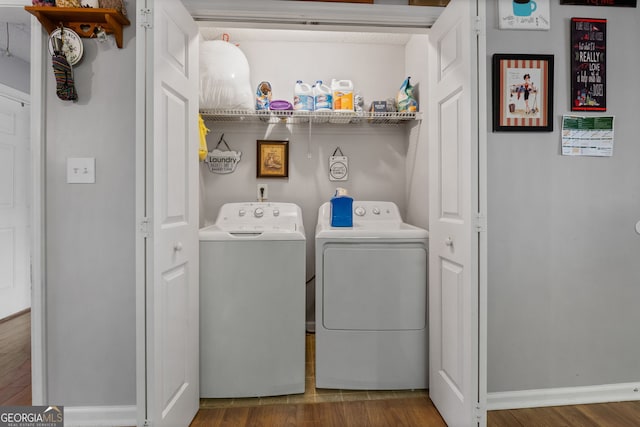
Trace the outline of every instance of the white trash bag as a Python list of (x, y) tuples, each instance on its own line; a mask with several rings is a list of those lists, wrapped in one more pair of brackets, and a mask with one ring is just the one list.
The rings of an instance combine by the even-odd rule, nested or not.
[(200, 45), (200, 109), (226, 109), (253, 110), (255, 101), (250, 81), (249, 65), (245, 55), (237, 46), (222, 40), (203, 41)]

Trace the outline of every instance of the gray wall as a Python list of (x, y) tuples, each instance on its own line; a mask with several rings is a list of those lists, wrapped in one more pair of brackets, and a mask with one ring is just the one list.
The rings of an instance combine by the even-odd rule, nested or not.
[[(49, 403), (71, 406), (136, 405), (135, 347), (135, 262), (134, 258), (135, 218), (134, 190), (135, 102), (135, 23), (124, 29), (124, 49), (118, 49), (112, 40), (100, 45), (96, 40), (84, 39), (84, 58), (74, 69), (75, 84), (79, 94), (78, 103), (59, 100), (55, 93), (55, 83), (49, 59), (45, 61), (46, 109), (46, 285), (46, 319), (48, 386)], [(67, 157), (96, 157), (96, 184), (66, 184), (66, 161)], [(135, 17), (134, 8), (129, 1), (129, 18), (133, 21)]]
[[(640, 218), (640, 145), (638, 141), (638, 97), (634, 85), (640, 65), (637, 43), (640, 38), (640, 10), (626, 8), (561, 6), (551, 0), (551, 31), (501, 31), (497, 29), (497, 2), (487, 2), (487, 40), (489, 69), (493, 53), (542, 53), (555, 55), (555, 106), (554, 131), (550, 133), (489, 133), (488, 138), (489, 303), (488, 322), (488, 391), (493, 392), (634, 382), (640, 380), (640, 341), (638, 337), (640, 289), (640, 237), (634, 231), (634, 225)], [(612, 158), (566, 157), (560, 156), (560, 116), (570, 113), (570, 90), (569, 21), (571, 17), (607, 18), (607, 115), (615, 115), (615, 146)], [(487, 109), (491, 112), (491, 102), (488, 98)]]
[(7, 57), (0, 54), (0, 83), (26, 93), (30, 93), (30, 64), (22, 59), (13, 56)]

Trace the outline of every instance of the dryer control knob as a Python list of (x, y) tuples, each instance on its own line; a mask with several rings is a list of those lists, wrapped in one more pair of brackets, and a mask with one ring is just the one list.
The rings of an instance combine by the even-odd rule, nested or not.
[(239, 216), (241, 217), (245, 216), (246, 212), (244, 209), (240, 209), (238, 213)]
[(256, 208), (254, 211), (254, 216), (258, 218), (262, 217), (264, 214), (264, 210), (261, 208)]
[(279, 216), (280, 213), (278, 209), (274, 209), (273, 212), (273, 216)]
[(355, 208), (354, 213), (359, 216), (364, 216), (366, 213), (365, 207), (359, 206)]
[(372, 209), (372, 213), (375, 215), (380, 215), (381, 212), (379, 208), (375, 207)]

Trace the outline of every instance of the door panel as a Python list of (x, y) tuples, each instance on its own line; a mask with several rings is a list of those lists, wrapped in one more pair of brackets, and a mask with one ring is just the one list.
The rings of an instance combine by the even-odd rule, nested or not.
[(442, 360), (440, 374), (459, 398), (462, 399), (465, 381), (463, 374), (463, 356), (462, 328), (464, 320), (461, 316), (463, 312), (462, 302), (464, 297), (463, 290), (463, 270), (462, 266), (443, 260), (440, 268), (442, 273), (441, 302), (442, 311), (441, 315), (442, 327)]
[[(29, 212), (28, 199), (30, 170), (29, 107), (12, 99), (6, 98), (0, 94), (0, 319), (4, 318), (29, 307), (31, 286), (30, 279), (29, 225)], [(0, 92), (11, 90), (0, 85)]]
[(141, 30), (145, 39), (145, 53), (144, 76), (138, 79), (146, 82), (144, 135), (146, 150), (146, 216), (151, 218), (152, 227), (146, 241), (146, 285), (145, 290), (146, 332), (145, 365), (146, 370), (145, 409), (144, 418), (154, 426), (188, 426), (199, 408), (198, 279), (198, 130), (198, 32), (194, 21), (180, 2), (172, 0), (147, 0), (147, 8), (151, 10), (151, 29)]
[(430, 217), (429, 262), (430, 382), (430, 397), (450, 427), (479, 425), (475, 407), (479, 401), (478, 342), (478, 232), (474, 223), (478, 197), (478, 100), (477, 37), (474, 28), (477, 7), (476, 0), (452, 0), (435, 23), (429, 34), (430, 99), (429, 104), (429, 165)]

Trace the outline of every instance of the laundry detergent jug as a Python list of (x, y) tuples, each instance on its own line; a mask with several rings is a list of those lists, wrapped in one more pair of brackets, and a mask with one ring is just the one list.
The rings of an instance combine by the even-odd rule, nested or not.
[(353, 227), (353, 198), (349, 196), (344, 188), (338, 187), (330, 202), (331, 224), (332, 227)]
[(314, 111), (332, 111), (333, 107), (332, 95), (332, 91), (330, 87), (323, 84), (322, 80), (317, 80), (313, 87), (314, 105)]
[(353, 96), (353, 84), (351, 80), (339, 80), (333, 79), (331, 85), (333, 100), (333, 109), (336, 111), (354, 111)]
[(304, 83), (299, 79), (296, 83), (294, 90), (294, 104), (293, 102), (294, 111), (299, 112), (309, 112), (313, 111), (314, 105), (313, 91), (311, 85)]

